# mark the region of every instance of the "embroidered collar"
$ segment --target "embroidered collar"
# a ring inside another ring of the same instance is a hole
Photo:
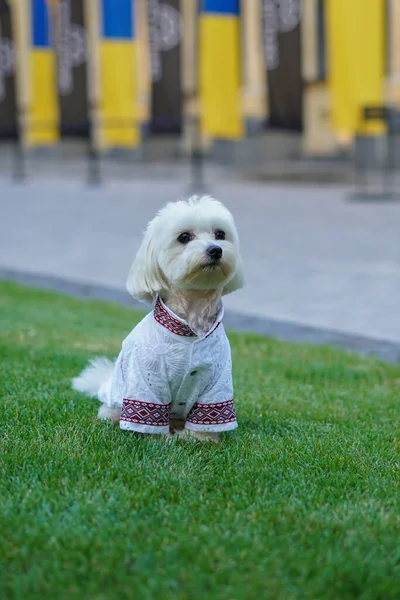
[[[160,297],[157,297],[153,311],[154,319],[161,325],[174,334],[184,337],[198,337],[196,333],[190,328],[187,322],[175,315],[163,302]],[[206,338],[214,332],[221,323],[223,315],[223,309],[222,307],[216,321],[208,333],[204,337]]]

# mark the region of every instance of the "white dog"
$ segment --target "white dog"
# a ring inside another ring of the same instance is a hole
[[[231,214],[222,204],[208,196],[167,204],[149,224],[128,276],[127,289],[134,298],[153,303],[153,309],[133,330],[123,342],[121,351],[115,363],[103,358],[93,359],[89,365],[73,382],[73,388],[90,396],[96,396],[102,403],[97,416],[119,422],[121,429],[144,433],[190,434],[200,439],[218,440],[219,433],[237,428],[233,394],[230,346],[222,325],[223,310],[221,297],[243,286],[243,273],[236,228]]]

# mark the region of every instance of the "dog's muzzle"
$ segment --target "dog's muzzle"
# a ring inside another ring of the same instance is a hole
[[[218,264],[222,257],[223,252],[221,247],[217,245],[211,245],[206,249],[206,254],[209,258],[210,259],[210,263],[214,265]]]

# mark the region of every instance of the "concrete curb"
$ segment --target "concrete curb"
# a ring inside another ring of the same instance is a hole
[[[394,363],[400,363],[400,343],[370,338],[337,331],[249,315],[234,311],[226,310],[224,320],[224,324],[227,329],[238,332],[254,333],[266,337],[270,337],[278,340],[290,342],[329,346],[365,355],[372,355],[384,361]],[[22,272],[0,268],[0,280],[6,280],[33,287],[56,291],[69,296],[85,299],[100,300],[115,303],[144,311],[145,305],[133,300],[126,291],[110,287],[58,278],[51,276]]]

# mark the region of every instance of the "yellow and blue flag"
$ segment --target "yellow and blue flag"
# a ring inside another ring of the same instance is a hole
[[[101,18],[100,62],[101,66],[100,78],[102,83],[101,102],[101,122],[100,126],[105,145],[109,147],[134,147],[138,145],[140,136],[139,129],[137,60],[136,52],[134,0],[101,0],[102,13]]]
[[[199,84],[201,115],[201,127],[204,134],[213,138],[236,140],[243,136],[244,125],[243,120],[241,85],[240,17],[240,9],[239,0],[201,0],[200,13],[199,52]]]
[[[30,110],[28,124],[27,141],[28,145],[51,145],[59,140],[59,114],[57,84],[56,55],[51,39],[50,22],[50,17],[46,0],[31,0],[31,27],[30,86]]]

